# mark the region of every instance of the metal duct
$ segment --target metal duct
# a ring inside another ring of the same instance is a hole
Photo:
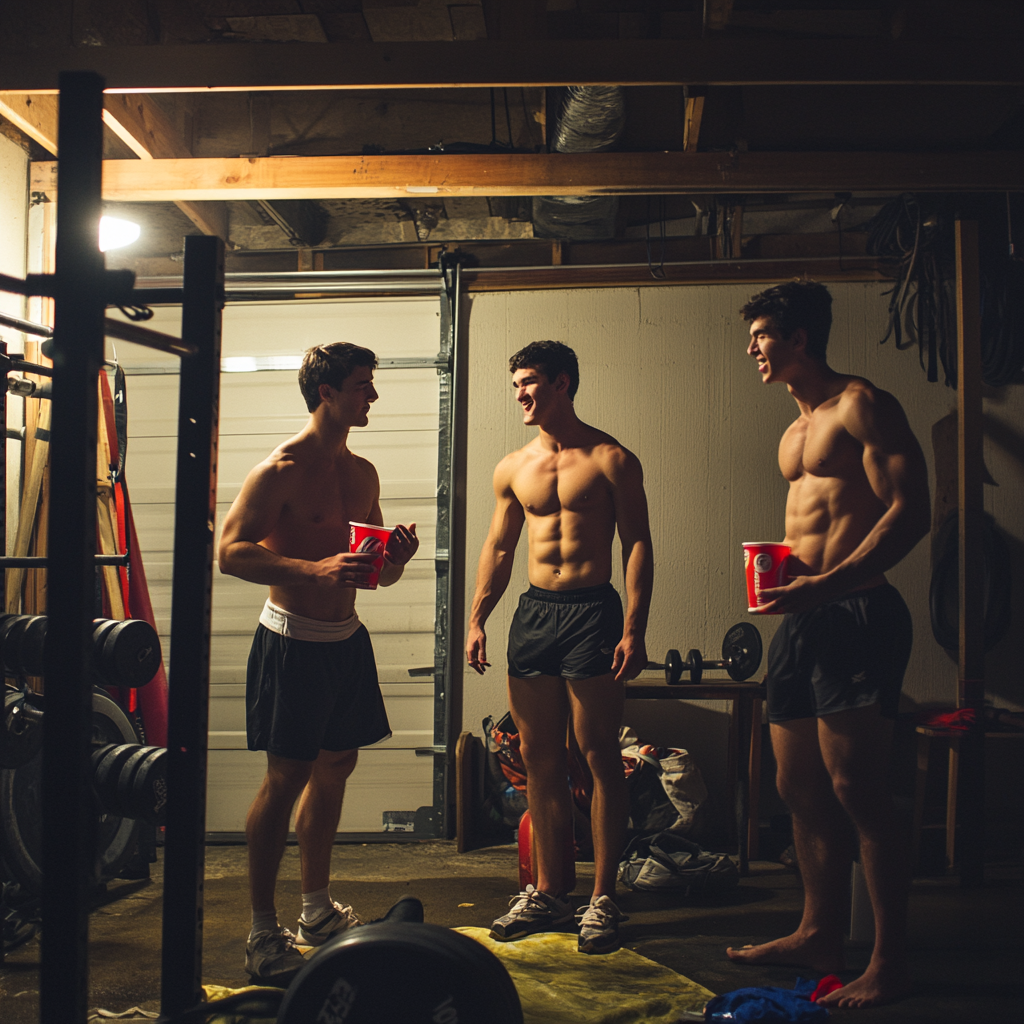
[[[614,147],[622,133],[625,121],[625,101],[623,88],[619,86],[570,86],[564,99],[552,149],[557,153],[583,153],[605,151]],[[585,196],[534,197],[532,211],[535,236],[579,240],[594,240],[614,237],[618,203],[618,196]]]

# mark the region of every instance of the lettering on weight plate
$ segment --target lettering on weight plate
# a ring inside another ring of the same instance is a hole
[[[432,1024],[458,1024],[459,1017],[457,1009],[454,1005],[454,997],[450,995],[434,1009],[431,1018]]]
[[[358,990],[343,978],[339,978],[334,983],[316,1018],[316,1024],[344,1024],[348,1017],[354,1004]]]

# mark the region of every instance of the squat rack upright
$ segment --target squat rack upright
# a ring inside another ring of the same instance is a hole
[[[52,419],[50,443],[51,503],[47,558],[32,561],[48,569],[45,713],[43,723],[42,804],[42,911],[40,1019],[44,1024],[85,1024],[88,1010],[88,915],[96,881],[95,816],[90,767],[92,719],[92,622],[95,596],[97,381],[104,355],[104,314],[107,306],[140,307],[155,299],[153,292],[134,288],[134,272],[107,271],[97,243],[101,206],[103,78],[89,71],[60,74],[58,201],[55,273],[18,279],[0,274],[0,291],[54,298]],[[145,330],[136,340],[181,357],[175,515],[168,723],[168,785],[163,916],[162,1014],[169,1017],[200,1001],[211,601],[218,434],[221,315],[224,299],[224,245],[218,237],[192,236],[186,238],[183,288],[173,296],[161,289],[158,298],[182,303],[182,339]]]

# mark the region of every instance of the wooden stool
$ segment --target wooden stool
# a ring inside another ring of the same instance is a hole
[[[957,797],[959,773],[960,741],[963,735],[962,731],[918,725],[915,730],[918,735],[917,766],[913,825],[914,831],[914,862],[920,870],[920,852],[924,813],[924,807],[931,746],[931,741],[936,738],[948,740],[948,764],[945,824],[931,827],[945,827],[946,843],[945,859],[947,872],[952,873],[955,864]],[[984,740],[1011,740],[1024,741],[1024,730],[984,732]]]

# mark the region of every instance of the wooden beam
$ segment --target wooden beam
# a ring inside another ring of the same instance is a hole
[[[54,155],[57,153],[57,137],[58,103],[56,95],[33,95],[5,92],[0,94],[0,114],[27,136]]]
[[[697,152],[706,91],[703,87],[694,87],[689,90],[685,100],[683,150],[689,153]]]
[[[706,28],[716,31],[723,30],[728,27],[734,4],[734,0],[705,0],[704,9],[704,24]]]
[[[104,124],[112,131],[143,161],[158,159],[188,159],[192,156],[190,148],[175,127],[152,98],[143,94],[107,94],[103,116]],[[176,205],[203,234],[220,237],[229,244],[229,227],[227,205],[222,202],[200,202],[189,200],[175,200]]]
[[[56,93],[58,72],[68,67],[93,70],[104,76],[108,92],[177,92],[549,86],[577,84],[666,85],[885,84],[1024,85],[1024,65],[1016,38],[908,40],[874,39],[759,39],[715,36],[697,40],[534,40],[526,50],[518,40],[398,43],[264,43],[16,48],[0,48],[0,91]]]
[[[848,192],[1015,190],[1024,178],[1024,152],[886,153],[786,153],[764,152],[708,153],[613,153],[587,154],[509,154],[242,158],[143,161],[113,160],[104,161],[103,199],[129,202],[282,199],[405,198],[412,196],[514,196],[603,194],[696,194],[712,192]],[[32,163],[31,190],[52,194],[56,191],[56,163]]]

